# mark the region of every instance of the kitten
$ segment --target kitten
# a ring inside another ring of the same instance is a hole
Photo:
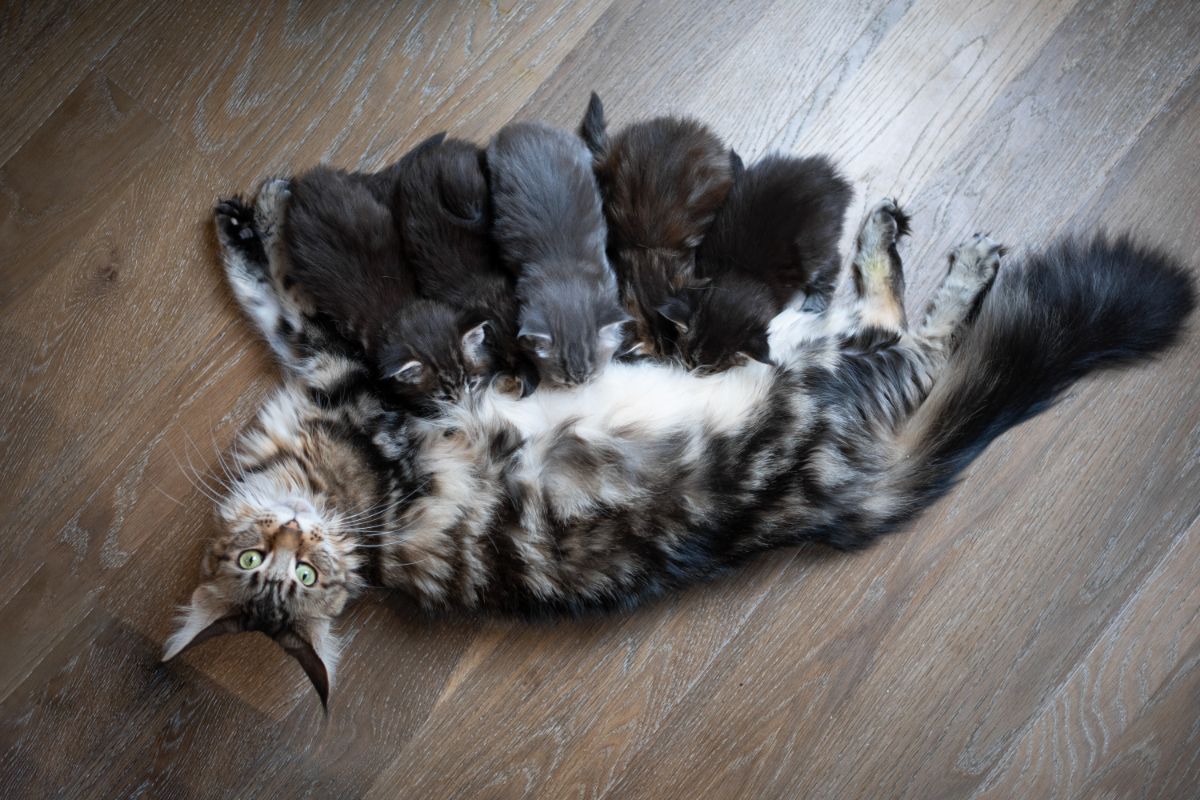
[[[393,200],[393,210],[401,237],[404,256],[413,273],[419,294],[456,310],[464,320],[483,325],[486,343],[479,357],[481,378],[503,371],[522,380],[524,395],[533,389],[533,377],[517,346],[517,305],[513,277],[499,262],[490,237],[490,202],[482,150],[466,141],[447,139],[413,154],[397,172]]]
[[[601,190],[608,227],[608,248],[625,305],[633,316],[632,345],[637,354],[661,358],[673,356],[678,329],[689,326],[692,314],[692,294],[708,283],[695,273],[695,252],[733,184],[733,166],[730,151],[712,131],[695,120],[664,117],[632,124],[609,140],[601,99],[593,92],[579,132],[593,155],[596,177]]]
[[[619,303],[615,278],[605,255],[606,232],[599,195],[587,149],[572,135],[538,123],[513,123],[502,129],[492,140],[486,153],[494,211],[494,236],[502,257],[516,276],[516,290],[520,308],[518,339],[544,381],[559,386],[578,385],[590,379],[605,366],[622,341],[623,327],[630,318]]]
[[[337,651],[331,621],[360,592],[366,573],[425,608],[510,611],[543,616],[633,606],[667,591],[709,578],[766,550],[810,541],[851,549],[891,531],[942,494],[991,438],[1051,403],[1071,383],[1094,369],[1137,362],[1169,346],[1195,303],[1192,278],[1168,258],[1120,239],[1066,240],[997,274],[1003,249],[979,235],[954,250],[946,274],[919,322],[910,328],[898,293],[902,269],[895,245],[904,218],[893,201],[873,208],[860,231],[853,310],[838,307],[813,326],[790,309],[772,329],[778,369],[755,365],[703,377],[658,363],[613,364],[583,391],[537,393],[521,402],[490,391],[442,419],[423,420],[385,411],[353,356],[320,347],[323,331],[311,331],[304,351],[289,355],[288,380],[242,437],[235,454],[242,469],[219,507],[223,530],[205,553],[203,581],[166,646],[165,659],[220,632],[263,629],[296,655],[325,700]],[[217,218],[230,285],[273,347],[281,321],[263,313],[288,305],[260,255],[271,246],[241,239],[241,226],[219,207]],[[270,238],[270,203],[260,229]]]
[[[387,185],[373,191],[369,179],[322,165],[291,180],[283,232],[288,260],[285,272],[298,291],[309,300],[315,311],[336,321],[345,337],[360,342],[379,373],[400,399],[424,407],[431,401],[459,400],[465,388],[487,368],[484,323],[439,301],[419,296],[414,272],[403,256],[400,234],[390,205],[378,199]]]
[[[826,308],[836,283],[840,264],[838,249],[844,215],[853,191],[825,157],[768,156],[745,170],[735,154],[736,180],[697,253],[698,272],[712,284],[689,293],[673,316],[679,329],[679,348],[684,364],[707,371],[722,371],[750,359],[768,362],[767,331],[771,319],[790,303],[818,313]]]

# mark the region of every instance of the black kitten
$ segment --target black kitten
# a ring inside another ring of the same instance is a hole
[[[528,379],[517,343],[518,310],[513,277],[499,262],[490,237],[490,203],[482,151],[473,144],[451,138],[422,149],[406,161],[397,176],[393,206],[405,257],[415,276],[418,294],[456,309],[465,320],[484,325],[486,346],[479,361],[486,364],[484,378],[501,371]],[[525,393],[532,388],[528,380],[524,382]]]
[[[504,127],[491,142],[487,154],[494,213],[494,235],[502,256],[517,278],[516,290],[520,308],[518,340],[544,380],[551,384],[576,385],[588,380],[607,363],[622,341],[622,328],[629,318],[619,303],[616,281],[605,254],[606,228],[588,151],[575,136],[538,123],[517,123]]]
[[[289,259],[286,278],[311,302],[317,312],[332,319],[346,337],[360,342],[381,376],[400,397],[415,401],[457,399],[466,385],[484,366],[484,327],[443,303],[419,297],[415,277],[403,257],[399,232],[390,206],[379,198],[388,193],[387,171],[377,176],[364,176],[326,167],[318,167],[292,180],[283,232]]]
[[[724,369],[750,358],[769,363],[766,332],[771,319],[789,303],[802,304],[806,310],[821,311],[827,306],[841,266],[837,246],[842,233],[843,217],[852,195],[851,187],[825,157],[798,158],[770,155],[746,170],[736,155],[732,155],[734,185],[696,254],[699,275],[712,281],[710,287],[691,291],[679,314],[691,313],[692,319],[680,319],[680,351],[687,365],[714,371]]]
[[[601,100],[593,92],[579,133],[593,154],[595,171],[602,194],[609,233],[609,253],[617,274],[621,295],[635,322],[630,340],[631,352],[654,357],[674,356],[678,328],[689,324],[692,313],[690,293],[705,284],[695,273],[695,250],[708,230],[733,183],[733,164],[729,150],[713,132],[695,120],[661,117],[631,125],[609,140]]]

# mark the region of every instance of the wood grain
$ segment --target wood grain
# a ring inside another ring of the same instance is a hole
[[[1065,231],[1128,230],[1200,267],[1200,5],[1177,1],[951,3],[946,0],[653,2],[220,4],[109,1],[100,3],[8,3],[0,13],[0,334],[0,796],[11,797],[989,797],[1196,797],[1200,763],[1200,328],[1154,366],[1084,381],[1053,409],[1000,438],[971,468],[958,488],[902,533],[861,554],[803,549],[766,556],[736,575],[623,617],[548,625],[424,619],[396,598],[368,596],[339,626],[348,642],[330,717],[323,718],[299,669],[261,636],[214,642],[163,668],[156,654],[191,586],[212,515],[202,480],[220,471],[218,455],[276,380],[275,368],[221,284],[207,213],[217,195],[249,189],[258,178],[322,161],[377,168],[438,129],[481,142],[512,117],[536,117],[573,128],[594,88],[617,125],[657,112],[701,115],[749,160],[770,151],[833,154],[856,183],[855,215],[880,195],[897,193],[916,217],[906,256],[910,308],[919,305],[942,272],[946,249],[980,228],[1022,251]]]

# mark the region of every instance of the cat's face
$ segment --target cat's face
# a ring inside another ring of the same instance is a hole
[[[190,646],[220,634],[255,630],[269,636],[299,661],[325,703],[339,652],[331,624],[361,585],[362,556],[356,551],[351,508],[369,506],[369,498],[332,494],[329,474],[348,485],[372,486],[368,467],[349,445],[335,441],[322,427],[297,428],[284,418],[288,410],[267,408],[262,427],[243,438],[236,458],[238,479],[229,484],[217,512],[219,532],[206,548],[201,565],[201,583],[180,615],[178,630],[167,641],[163,657],[166,661]],[[319,459],[325,468],[317,473],[311,464]]]
[[[376,359],[381,375],[393,391],[412,400],[430,399],[443,402],[458,402],[470,390],[479,384],[492,368],[487,341],[487,322],[466,320],[444,306],[438,309],[422,309],[395,319],[385,334]]]
[[[541,382],[549,386],[575,386],[586,382],[602,369],[622,345],[624,338],[624,328],[631,318],[614,299],[615,292],[598,291],[586,286],[566,285],[559,284],[524,304],[521,311],[518,343],[536,368]]]
[[[767,288],[752,282],[728,281],[689,292],[670,312],[664,310],[673,320],[678,332],[677,352],[685,366],[701,374],[711,374],[742,365],[751,360],[771,364],[768,337],[768,329],[773,311],[772,299]]]

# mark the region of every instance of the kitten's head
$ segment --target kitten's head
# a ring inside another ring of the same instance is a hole
[[[547,385],[572,386],[586,382],[604,367],[622,345],[625,326],[631,319],[615,299],[615,287],[596,286],[592,280],[562,280],[534,288],[523,300],[519,322],[518,343],[536,368],[541,381]]]
[[[768,329],[774,311],[774,304],[769,290],[757,281],[726,278],[705,288],[693,290],[672,309],[663,309],[673,320],[678,332],[678,354],[684,365],[702,374],[720,372],[753,360],[771,365]]]
[[[368,491],[376,482],[360,453],[350,444],[332,435],[328,427],[307,419],[285,392],[269,402],[260,416],[259,425],[243,436],[235,457],[237,478],[229,484],[216,512],[220,532],[207,546],[201,562],[201,583],[181,612],[178,628],[166,642],[163,660],[170,660],[185,649],[220,634],[253,631],[268,635],[299,661],[325,704],[337,662],[338,644],[331,625],[353,595],[361,589],[364,563],[348,528],[355,517],[373,506]]]
[[[387,386],[399,396],[415,401],[429,400],[455,402],[461,399],[467,390],[477,385],[492,367],[487,344],[487,322],[458,312],[441,303],[423,300],[411,303],[392,318],[377,348],[375,358],[380,374]]]
[[[603,111],[599,98],[593,94],[579,132],[592,154],[595,174],[602,194],[611,244],[619,247],[664,248],[686,254],[699,245],[732,186],[734,177],[730,151],[712,131],[698,121],[684,118],[661,117],[632,124],[610,139],[607,134]]]
[[[695,277],[693,268],[694,254],[689,252],[633,249],[613,253],[614,263],[619,263],[623,274],[621,294],[627,307],[633,316],[633,321],[626,329],[626,339],[622,349],[622,354],[660,359],[671,358],[677,351],[680,332],[688,327],[701,291],[710,285],[709,279]]]

